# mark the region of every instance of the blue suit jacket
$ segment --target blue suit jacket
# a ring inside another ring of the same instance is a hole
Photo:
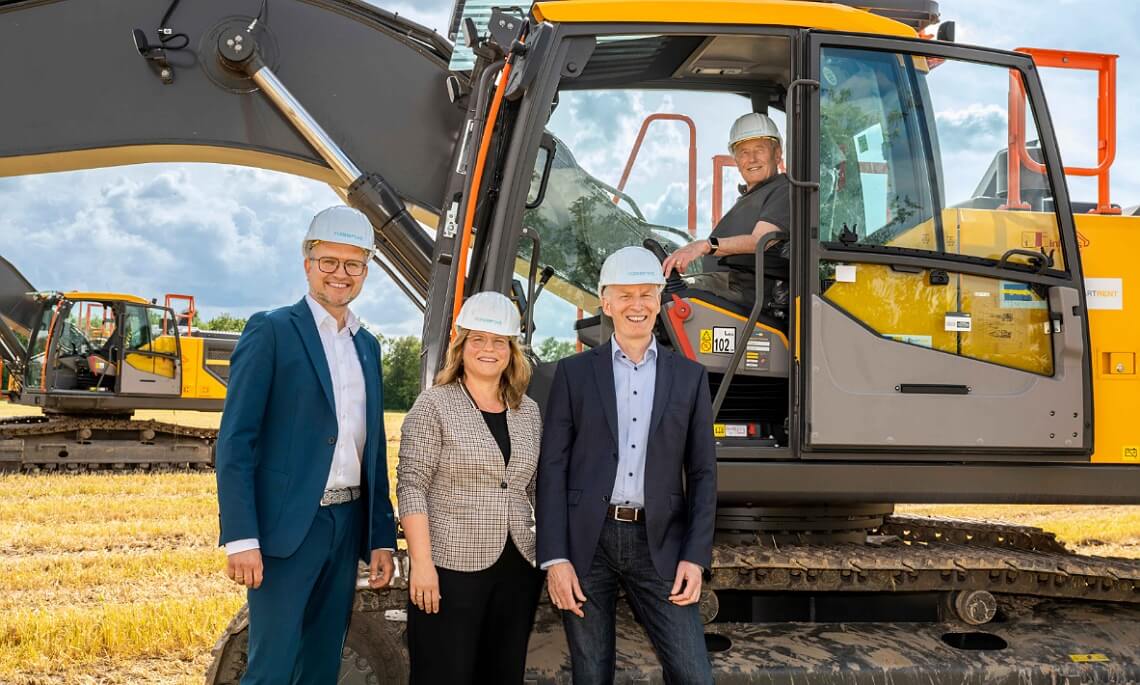
[[[331,376],[314,318],[304,298],[295,305],[252,315],[234,351],[222,421],[216,448],[216,470],[220,517],[220,543],[249,538],[257,538],[263,554],[274,557],[289,557],[305,538],[316,514],[329,474],[338,430]],[[365,378],[367,431],[361,470],[363,504],[367,514],[367,533],[360,542],[361,559],[369,560],[371,549],[395,547],[395,525],[388,489],[379,344],[374,336],[361,329],[353,339]]]
[[[545,412],[536,494],[537,555],[539,563],[558,558],[570,559],[579,575],[587,572],[595,552],[615,480],[618,460],[617,416],[611,342],[587,351],[560,361],[556,369]],[[708,378],[702,366],[659,346],[654,397],[644,477],[646,527],[652,560],[661,578],[673,580],[679,560],[687,560],[706,568],[710,567],[716,507],[716,463]]]

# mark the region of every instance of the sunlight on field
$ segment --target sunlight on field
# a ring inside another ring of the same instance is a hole
[[[19,685],[47,683],[97,684],[199,685],[209,661],[209,651],[244,600],[244,592],[223,576],[224,554],[217,546],[218,532],[214,473],[124,473],[100,475],[0,475],[0,640],[0,683]],[[141,412],[139,417],[208,427],[217,425],[218,415],[189,412]],[[403,414],[386,414],[392,480]],[[24,408],[0,403],[0,416],[34,413]]]
[[[113,474],[0,476],[0,655],[0,683],[18,685],[47,683],[90,684],[200,685],[209,660],[209,651],[244,599],[243,591],[223,576],[224,553],[217,547],[216,485],[212,473]],[[1057,533],[1063,541],[1085,553],[1140,557],[1140,507],[915,506],[898,507],[902,513],[993,519],[1041,527]],[[204,426],[216,425],[217,414],[148,412],[146,418]],[[390,477],[393,481],[401,414],[385,415],[389,441]],[[0,415],[26,414],[28,410],[0,403]]]

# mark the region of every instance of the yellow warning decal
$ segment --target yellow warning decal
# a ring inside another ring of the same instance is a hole
[[[714,423],[713,427],[714,437],[718,438],[722,438],[726,437],[726,425],[722,423]],[[703,331],[702,333],[702,347],[703,345]],[[710,332],[710,338],[711,336],[711,330]],[[710,341],[710,347],[711,345],[711,339]]]
[[[1122,451],[1123,461],[1140,461],[1140,446],[1124,446]]]
[[[713,349],[713,333],[712,329],[700,329],[700,342],[699,346],[701,354],[711,354]]]
[[[1102,653],[1093,653],[1089,654],[1071,654],[1069,655],[1072,662],[1077,663],[1106,662],[1110,661],[1108,656]]]

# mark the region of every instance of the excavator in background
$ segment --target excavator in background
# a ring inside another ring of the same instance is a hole
[[[12,264],[0,256],[0,347],[4,352],[2,395],[12,404],[40,408],[42,414],[0,418],[0,471],[199,468],[212,468],[216,430],[133,418],[134,411],[149,409],[221,412],[228,378],[229,358],[239,334],[199,330],[192,325],[197,311],[193,295],[166,294],[163,306],[136,296],[116,293],[36,291]]]
[[[438,369],[455,313],[467,294],[489,288],[515,296],[529,341],[537,331],[590,348],[609,336],[594,290],[602,259],[618,246],[644,243],[663,256],[695,231],[695,165],[690,161],[688,224],[670,214],[662,181],[648,197],[644,181],[603,183],[618,174],[602,151],[629,144],[624,124],[649,98],[666,97],[678,120],[722,127],[743,111],[764,112],[783,123],[792,212],[781,256],[757,252],[750,297],[687,277],[669,280],[657,340],[706,365],[713,387],[719,482],[716,544],[701,603],[710,658],[720,683],[1126,683],[1140,681],[1140,565],[1133,561],[1078,555],[1040,529],[989,522],[895,515],[895,503],[1140,503],[1140,434],[1133,419],[1140,317],[1126,249],[1140,222],[1109,200],[1107,179],[1115,156],[1115,57],[1068,52],[1006,51],[958,44],[933,0],[822,2],[787,0],[549,0],[522,10],[481,0],[456,2],[449,39],[357,0],[271,0],[252,16],[229,0],[174,4],[155,31],[153,2],[122,0],[114,11],[77,0],[0,2],[0,44],[36,64],[0,63],[8,106],[1,115],[0,160],[0,176],[160,161],[243,164],[299,174],[328,183],[375,225],[378,264],[424,313],[423,384]],[[404,632],[408,594],[401,578],[390,590],[360,589],[344,651],[343,683],[407,683]],[[1099,85],[1097,166],[1087,170],[1063,166],[1038,71],[1050,63],[1096,69]],[[559,616],[544,602],[529,646],[528,683],[568,683],[569,661]],[[618,621],[617,682],[661,682],[656,657],[633,613],[624,608]],[[206,679],[210,685],[237,683],[244,669],[247,623],[243,610],[220,637]],[[1097,177],[1098,198],[1087,205],[1070,200],[1065,174]],[[531,393],[541,405],[557,359],[536,359]],[[787,302],[775,300],[774,280],[787,284]],[[652,223],[639,207],[656,203]]]

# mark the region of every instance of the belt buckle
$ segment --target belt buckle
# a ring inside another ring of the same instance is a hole
[[[637,509],[632,507],[628,507],[617,505],[615,505],[614,512],[614,519],[623,522],[637,522]],[[623,511],[628,512],[628,519],[626,514],[623,514]]]
[[[344,488],[337,488],[325,490],[320,501],[320,506],[329,506],[351,502],[359,497],[359,488],[346,487]]]

